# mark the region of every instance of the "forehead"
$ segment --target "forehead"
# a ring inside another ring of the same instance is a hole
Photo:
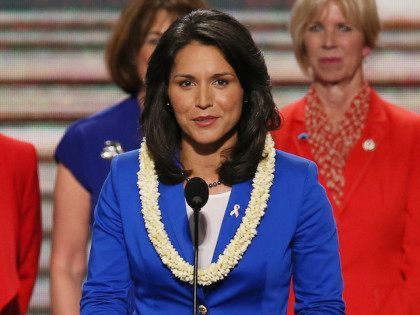
[[[196,41],[193,41],[185,46],[179,50],[175,56],[174,63],[172,71],[178,71],[182,70],[192,72],[216,71],[218,69],[233,71],[232,67],[225,58],[223,54],[220,49],[215,46],[203,44]]]
[[[310,16],[309,22],[320,21],[324,20],[330,15],[333,13],[336,17],[338,17],[342,18],[346,20],[350,17],[351,19],[351,15],[342,3],[334,1],[326,1],[321,4],[321,5],[316,7]]]
[[[177,17],[173,14],[164,9],[159,9],[156,13],[156,14],[150,26],[148,33],[154,32],[157,33],[163,33],[173,22],[176,18]]]

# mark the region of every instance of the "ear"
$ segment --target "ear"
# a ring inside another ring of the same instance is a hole
[[[371,54],[372,50],[370,47],[366,46],[362,49],[362,54],[364,59],[365,58],[369,56]]]

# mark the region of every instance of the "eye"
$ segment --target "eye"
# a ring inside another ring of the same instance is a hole
[[[341,32],[348,32],[352,31],[352,27],[346,24],[340,24],[339,23],[338,28]]]
[[[224,86],[228,84],[227,80],[221,79],[217,79],[215,82],[215,84],[220,86]]]
[[[322,30],[322,26],[319,23],[315,23],[310,25],[309,24],[308,31],[313,32],[318,32]]]
[[[182,87],[188,87],[192,86],[192,81],[188,80],[185,80],[178,82],[178,85]]]

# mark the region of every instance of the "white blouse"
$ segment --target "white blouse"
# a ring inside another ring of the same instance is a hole
[[[212,259],[219,235],[221,226],[230,196],[231,190],[220,194],[210,195],[207,204],[200,210],[199,220],[198,241],[199,239],[198,266],[202,268],[208,267],[211,263]],[[194,226],[193,215],[193,210],[186,203],[187,215],[189,219],[190,230],[193,240],[193,230]]]

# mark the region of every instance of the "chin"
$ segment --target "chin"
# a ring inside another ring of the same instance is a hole
[[[202,149],[206,148],[216,149],[222,147],[226,146],[224,145],[230,146],[234,143],[236,142],[236,130],[233,129],[229,132],[225,133],[215,134],[215,132],[213,132],[209,134],[194,135],[190,138],[194,144]]]
[[[341,82],[341,81],[345,80],[345,76],[341,75],[343,74],[333,73],[327,73],[323,72],[325,73],[320,73],[315,76],[315,81],[321,82],[324,83],[328,83],[332,84]]]

